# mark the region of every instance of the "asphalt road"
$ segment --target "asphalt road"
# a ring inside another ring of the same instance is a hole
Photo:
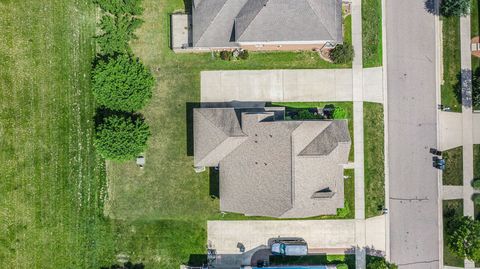
[[[403,0],[401,1],[386,1],[388,96],[390,191],[390,246],[391,260],[404,269],[419,269],[440,268],[439,258],[438,192],[437,171],[432,166],[429,148],[437,145],[436,108],[436,58],[435,17],[426,10],[424,0]]]

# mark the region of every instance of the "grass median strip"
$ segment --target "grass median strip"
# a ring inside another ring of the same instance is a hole
[[[362,0],[362,30],[363,64],[363,68],[382,66],[382,6],[381,0]]]
[[[443,200],[443,222],[444,226],[443,231],[443,236],[444,238],[443,243],[444,265],[451,266],[459,267],[464,268],[464,260],[460,257],[458,257],[454,254],[452,252],[448,246],[447,242],[448,238],[447,227],[448,223],[456,217],[463,216],[463,200]]]
[[[364,149],[365,193],[365,214],[367,218],[376,216],[382,214],[382,210],[385,205],[385,180],[384,157],[384,122],[383,105],[375,103],[364,103]]]
[[[445,169],[442,177],[443,185],[459,185],[459,186],[463,185],[463,147],[456,147],[458,148],[451,149],[443,152],[443,157],[445,160]]]
[[[461,64],[460,59],[460,17],[441,17],[442,25],[443,49],[443,82],[441,88],[441,101],[444,106],[449,106],[453,112],[461,112],[461,104],[460,81]]]

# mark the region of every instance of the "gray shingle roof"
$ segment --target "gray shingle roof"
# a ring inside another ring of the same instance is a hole
[[[238,42],[311,41],[331,41],[339,43],[343,43],[342,19],[341,0],[218,0],[196,0],[194,4],[192,15],[193,19],[193,43],[195,47],[236,47]]]
[[[236,110],[232,108],[202,108],[194,110],[195,164],[200,165],[217,162],[220,168],[220,210],[253,215],[280,217],[304,217],[336,213],[336,209],[343,207],[343,164],[347,164],[350,145],[350,137],[348,133],[347,121],[282,121],[283,111],[272,112],[268,109]],[[328,188],[335,194],[329,198],[314,194]],[[228,127],[221,125],[233,125]]]

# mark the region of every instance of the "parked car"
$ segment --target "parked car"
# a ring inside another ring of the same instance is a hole
[[[290,256],[303,256],[308,255],[308,246],[304,239],[300,238],[277,238],[270,241],[270,248],[273,255]]]

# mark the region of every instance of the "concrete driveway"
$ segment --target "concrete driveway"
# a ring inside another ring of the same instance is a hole
[[[353,96],[352,73],[352,69],[318,69],[312,70],[307,69],[303,70],[264,70],[208,71],[201,72],[201,102],[257,101],[290,102],[323,101],[352,101]],[[365,69],[363,78],[364,90],[364,99],[367,101],[383,103],[383,83],[382,85],[383,74],[381,68]]]
[[[261,221],[208,221],[208,240],[219,254],[231,254],[240,253],[237,244],[242,243],[247,251],[262,245],[267,245],[268,239],[279,237],[300,237],[305,239],[309,247],[309,251],[313,253],[318,252],[343,253],[350,250],[357,245],[358,236],[366,236],[367,246],[379,251],[385,251],[385,218],[383,216],[364,220],[283,220]],[[368,227],[364,234],[356,234],[360,229],[356,229],[357,226],[362,227]]]

